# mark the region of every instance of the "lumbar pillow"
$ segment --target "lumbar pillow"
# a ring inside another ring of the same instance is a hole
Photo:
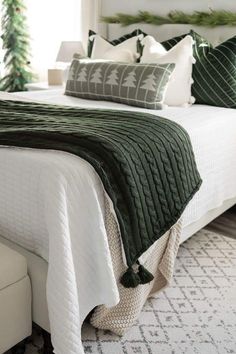
[[[161,43],[158,43],[152,36],[148,36],[143,39],[142,43],[144,46],[143,50],[143,54],[141,58],[141,63],[155,63],[159,64],[174,63],[175,67],[171,80],[168,86],[165,98],[165,104],[172,106],[186,106],[193,103],[195,99],[191,96],[192,74],[192,65],[195,61],[193,57],[193,40],[191,36],[187,36],[184,38],[172,48],[168,52]]]
[[[171,64],[160,65],[156,64],[129,64],[109,62],[85,63],[81,63],[77,58],[72,61],[66,88],[65,94],[82,98],[98,100],[107,100],[146,108],[153,109],[159,109],[163,108],[163,102],[167,86],[175,65]]]
[[[100,62],[104,63],[105,62],[111,62],[111,60],[97,59],[92,59],[81,55],[77,53],[76,52],[73,56],[73,59],[75,59],[79,60],[80,63],[91,63]],[[71,70],[71,65],[70,65],[65,69],[64,76],[64,82],[66,82],[68,80],[69,74]]]

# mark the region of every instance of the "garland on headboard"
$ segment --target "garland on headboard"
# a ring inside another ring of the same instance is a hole
[[[183,12],[179,11],[172,11],[165,17],[153,14],[147,11],[139,11],[137,15],[130,15],[122,13],[118,13],[114,16],[110,16],[102,17],[102,21],[106,23],[117,23],[123,26],[127,26],[132,24],[141,23],[151,24],[155,25],[172,24],[188,24],[200,26],[212,27],[224,25],[232,26],[236,26],[236,13],[231,12],[222,10],[222,11],[211,10],[208,12],[204,12],[196,11],[191,14],[187,14]]]

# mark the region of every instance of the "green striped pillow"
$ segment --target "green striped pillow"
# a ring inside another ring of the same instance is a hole
[[[215,48],[209,47],[204,47],[202,51],[196,52],[196,58],[197,60],[194,69],[193,75],[194,83],[192,87],[192,91],[197,103],[226,107],[231,108],[236,108],[236,35],[234,37],[226,41]]]
[[[166,50],[169,50],[183,39],[187,34],[183,34],[183,35],[172,38],[161,43],[164,46]]]
[[[199,35],[195,32],[191,30],[190,34],[196,43],[193,46],[196,63],[193,68],[193,78],[194,82],[192,86],[192,93],[196,100],[196,103],[232,108],[236,108],[236,35],[215,48],[204,38]],[[168,50],[172,48],[177,43],[186,35],[181,35],[183,36],[176,37],[162,43],[164,47]]]
[[[193,54],[196,60],[197,58],[197,52],[199,57],[199,55],[203,55],[206,51],[206,50],[210,50],[212,47],[208,40],[207,40],[192,30],[191,29],[190,33],[184,34],[180,36],[172,38],[168,40],[161,43],[165,48],[167,50],[169,50],[182,40],[182,39],[188,35],[189,35],[193,38],[194,42],[193,47]]]

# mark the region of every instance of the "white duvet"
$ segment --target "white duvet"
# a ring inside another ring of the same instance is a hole
[[[103,304],[113,306],[119,302],[119,296],[113,272],[111,258],[108,246],[104,220],[104,192],[102,184],[94,169],[86,162],[78,157],[61,152],[11,148],[1,147],[0,152],[0,204],[0,234],[50,261],[47,289],[51,330],[56,354],[83,354],[83,349],[80,336],[81,325],[85,317],[96,305]],[[184,212],[184,227],[199,219],[208,211],[221,205],[225,200],[236,197],[236,110],[196,105],[190,108],[173,108],[160,111],[145,111],[171,119],[182,125],[188,132],[192,142],[199,171],[203,180],[203,185]],[[142,110],[114,103],[89,101],[65,96],[59,90],[23,93],[20,96],[50,103],[76,105],[83,107],[92,107],[132,110]],[[58,312],[58,303],[62,309]]]

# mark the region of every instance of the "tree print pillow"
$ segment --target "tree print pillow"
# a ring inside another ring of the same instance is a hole
[[[108,62],[98,62],[84,63],[74,57],[71,65],[65,91],[66,95],[95,100],[106,100],[145,108],[152,109],[159,109],[163,108],[163,103],[168,83],[175,66],[174,64],[165,64],[161,65],[155,64],[131,64]]]

